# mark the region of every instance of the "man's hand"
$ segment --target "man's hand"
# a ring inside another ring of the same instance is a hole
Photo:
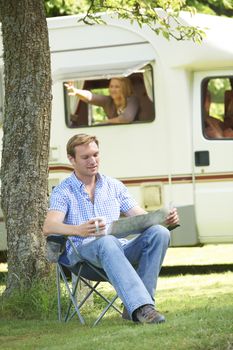
[[[179,224],[179,217],[177,211],[177,210],[178,209],[174,208],[172,209],[171,209],[166,219],[165,223],[170,226],[174,226]]]
[[[105,234],[104,231],[106,227],[106,225],[105,221],[101,218],[94,218],[78,226],[76,226],[77,228],[77,232],[78,233],[74,234],[82,237],[97,236],[102,236]]]
[[[80,225],[76,225],[64,224],[65,214],[64,212],[54,210],[50,210],[47,214],[44,224],[43,229],[44,234],[47,236],[51,234],[59,234],[67,236],[79,236],[83,237],[94,236],[102,236],[106,233],[104,231],[106,227],[105,219],[100,217],[91,219],[84,223]]]

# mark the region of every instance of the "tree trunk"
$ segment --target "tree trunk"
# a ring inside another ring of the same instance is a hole
[[[45,242],[42,232],[42,227],[47,206],[47,188],[49,144],[51,111],[51,81],[50,54],[48,40],[48,32],[43,0],[0,0],[4,54],[5,94],[5,108],[3,129],[4,133],[1,172],[1,202],[6,224],[7,232],[8,256],[8,269],[7,294],[18,288],[30,287],[31,283],[34,279],[45,275],[48,268],[44,255],[44,248]]]

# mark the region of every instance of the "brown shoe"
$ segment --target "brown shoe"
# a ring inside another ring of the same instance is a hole
[[[135,318],[141,323],[143,323],[156,324],[165,322],[165,317],[155,310],[153,306],[148,304],[141,307],[135,311]]]
[[[123,308],[122,317],[125,321],[126,320],[132,321],[130,315],[129,315],[127,310],[125,307]]]

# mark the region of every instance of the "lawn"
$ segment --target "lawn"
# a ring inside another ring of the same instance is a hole
[[[86,310],[88,325],[81,326],[76,317],[68,324],[58,322],[54,319],[41,320],[33,319],[27,320],[11,319],[5,320],[0,317],[0,350],[30,350],[62,349],[71,350],[149,350],[193,350],[233,350],[233,300],[232,296],[233,282],[233,271],[219,274],[197,275],[183,275],[168,277],[160,277],[156,297],[158,309],[166,315],[166,324],[156,325],[138,325],[121,319],[117,314],[112,312],[107,315],[98,326],[92,328],[90,325],[93,320],[93,316],[99,311],[97,306],[92,310]]]
[[[91,325],[100,310],[100,304],[97,299],[93,308],[86,308],[85,313],[87,325],[81,326],[76,317],[69,324],[59,323],[56,319],[56,299],[47,305],[48,311],[44,318],[33,316],[25,318],[25,306],[29,310],[31,305],[41,300],[46,303],[46,292],[35,294],[34,299],[24,304],[18,304],[18,318],[11,316],[0,315],[0,350],[44,350],[48,349],[55,350],[135,350],[221,350],[233,350],[233,271],[227,271],[222,273],[196,274],[188,274],[172,276],[163,275],[159,278],[156,299],[158,309],[166,316],[166,323],[159,325],[140,325],[122,320],[120,316],[114,312],[108,313],[98,326],[92,329]],[[164,263],[165,267],[226,264],[231,270],[233,262],[232,245],[208,245],[203,247],[183,248],[169,248]],[[0,264],[0,270],[3,276],[0,280],[0,296],[4,289],[4,277],[7,272],[7,264]],[[110,288],[106,291],[111,293]],[[102,288],[107,288],[102,284]]]

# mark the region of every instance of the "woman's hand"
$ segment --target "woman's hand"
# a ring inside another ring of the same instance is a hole
[[[68,95],[73,96],[75,96],[77,93],[78,89],[75,88],[73,82],[69,82],[64,84],[67,89],[68,93]]]
[[[87,90],[84,90],[75,88],[75,87],[73,82],[69,82],[64,84],[67,89],[69,97],[70,96],[76,96],[80,98],[83,101],[87,103],[89,103],[90,102],[92,98],[92,94],[91,91]]]

